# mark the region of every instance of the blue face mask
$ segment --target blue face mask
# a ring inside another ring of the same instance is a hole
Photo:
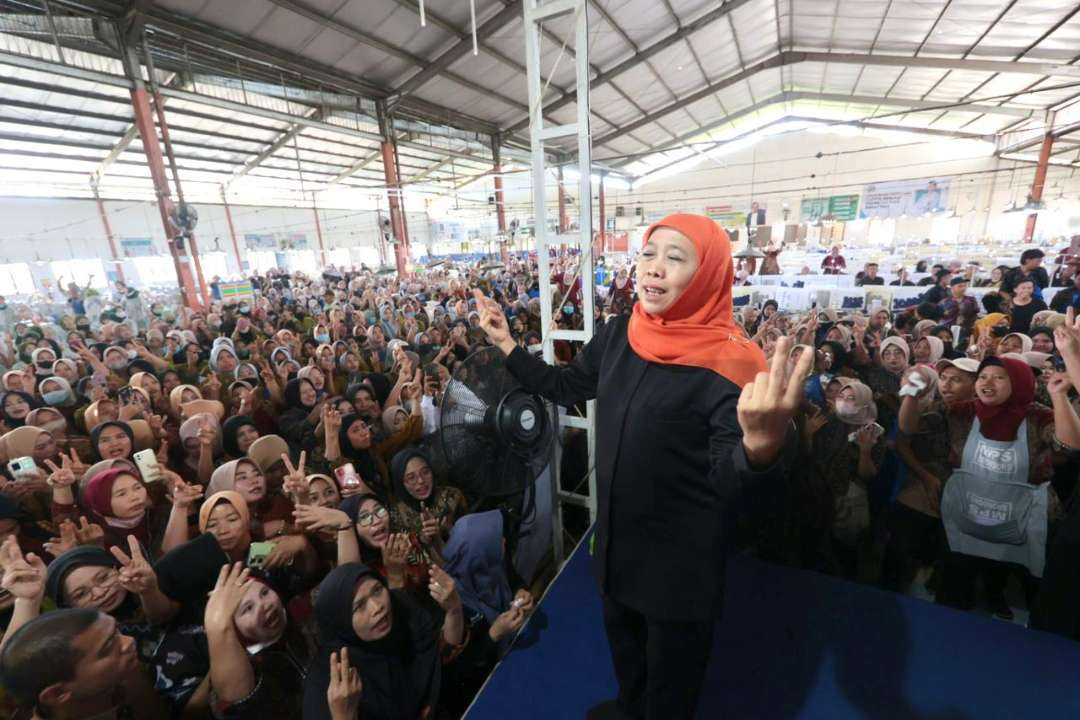
[[[50,406],[58,406],[64,403],[68,397],[67,391],[61,389],[43,393],[42,397],[46,404]]]
[[[315,335],[314,338],[318,343],[322,344],[326,344],[330,342],[330,336],[326,334],[321,334],[319,335]]]

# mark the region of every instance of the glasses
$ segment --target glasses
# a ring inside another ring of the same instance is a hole
[[[359,514],[357,518],[357,524],[362,527],[368,527],[372,525],[378,520],[386,517],[388,513],[385,507],[380,506],[376,510]]]
[[[423,479],[428,479],[432,477],[432,470],[428,467],[426,467],[415,473],[409,473],[404,476],[404,482],[408,484],[414,484]]]
[[[68,595],[68,602],[75,607],[85,607],[95,598],[107,594],[119,577],[118,571],[112,568],[103,568],[93,577],[91,586],[84,586],[76,588]]]

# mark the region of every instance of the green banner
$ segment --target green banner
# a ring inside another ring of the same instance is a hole
[[[800,220],[805,223],[812,223],[829,216],[835,221],[844,222],[856,220],[859,202],[859,195],[841,195],[824,198],[809,198],[801,200],[800,211]]]

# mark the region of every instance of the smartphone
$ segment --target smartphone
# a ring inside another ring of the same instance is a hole
[[[15,480],[28,479],[32,479],[38,476],[39,470],[31,456],[24,456],[15,459],[8,463],[7,468],[10,474]]]
[[[424,374],[426,378],[432,379],[438,381],[440,377],[438,366],[436,363],[431,362],[426,364],[424,367]]]
[[[334,469],[335,476],[340,486],[344,489],[354,489],[360,486],[361,480],[352,463],[347,463]]]
[[[275,544],[272,542],[252,542],[249,548],[249,553],[247,563],[248,567],[257,569],[262,567],[267,557],[273,549]]]
[[[134,453],[133,458],[135,464],[141,475],[144,482],[148,483],[160,480],[160,470],[155,452],[151,449],[146,449]]]
[[[132,402],[133,390],[130,386],[126,386],[119,389],[118,393],[118,397],[119,401],[123,404],[128,404]]]

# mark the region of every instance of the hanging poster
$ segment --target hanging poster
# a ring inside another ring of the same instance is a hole
[[[899,181],[867,185],[864,189],[862,207],[859,218],[882,217],[897,217],[903,215],[922,215],[938,212],[943,212],[947,209],[950,179],[945,178],[909,181]]]
[[[800,221],[804,223],[814,223],[827,217],[838,222],[848,222],[856,219],[859,202],[859,195],[838,195],[821,198],[806,198],[801,201],[800,208]]]
[[[244,241],[247,249],[251,250],[256,249],[278,249],[274,234],[244,234]]]
[[[146,257],[154,255],[151,238],[143,238],[121,238],[120,241],[122,254],[126,257]]]
[[[218,283],[221,299],[223,303],[236,302],[242,300],[249,300],[253,298],[253,289],[250,281],[240,281],[238,282],[222,282]]]
[[[737,227],[746,225],[746,211],[735,211],[731,205],[723,205],[719,206],[706,206],[704,209],[706,215],[725,228]]]

